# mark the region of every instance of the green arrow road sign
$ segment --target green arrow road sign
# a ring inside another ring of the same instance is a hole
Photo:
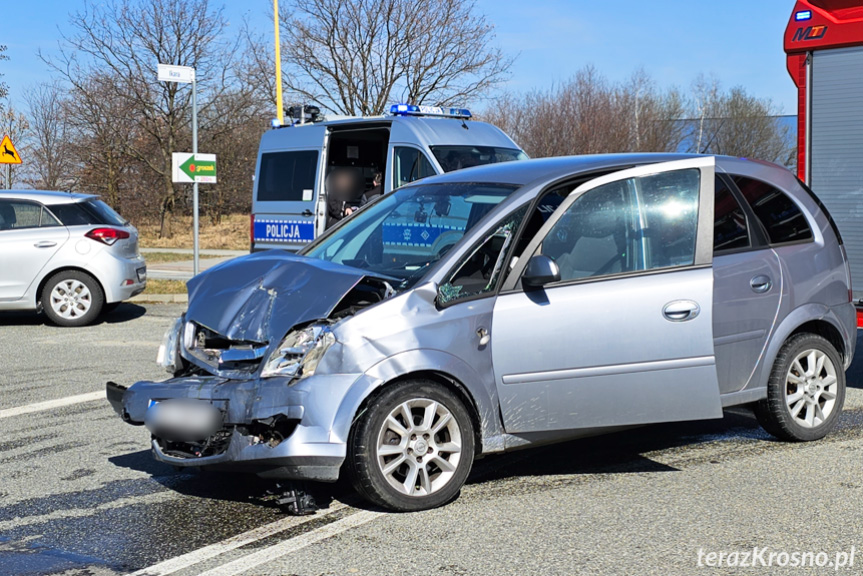
[[[175,153],[172,155],[173,171],[173,181],[179,183],[191,183],[196,181],[200,183],[216,183],[217,179],[216,160],[216,154],[201,154],[193,155],[189,153]]]

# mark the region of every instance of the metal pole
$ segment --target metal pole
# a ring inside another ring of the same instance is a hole
[[[813,72],[813,53],[809,52],[806,57],[805,65],[806,79],[805,77],[806,86],[805,121],[804,158],[804,182],[811,187],[812,181],[812,162],[811,158],[812,128],[812,100],[813,92],[812,88]]]
[[[280,56],[280,28],[278,4],[278,0],[274,0],[274,27],[275,49],[276,100],[277,112],[277,116],[280,126],[284,124],[284,111],[282,89],[281,59]]]
[[[193,275],[199,274],[199,187],[196,177],[193,186],[193,222],[194,252]],[[197,129],[197,114],[196,91],[196,70],[193,74],[192,85],[192,149],[193,157],[197,163],[198,144]]]
[[[6,184],[6,188],[7,190],[11,190],[11,164],[7,164]]]

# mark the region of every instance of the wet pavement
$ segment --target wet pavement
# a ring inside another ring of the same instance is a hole
[[[415,514],[379,514],[365,505],[343,484],[309,486],[324,509],[313,517],[284,516],[266,496],[275,484],[248,476],[190,472],[155,462],[148,453],[148,432],[122,423],[104,400],[0,418],[0,576],[96,576],[134,573],[223,576],[231,574],[686,574],[723,571],[696,566],[698,547],[716,551],[756,546],[831,552],[857,545],[861,550],[857,568],[843,573],[863,573],[863,475],[863,358],[849,370],[849,388],[840,428],[824,441],[807,444],[781,443],[765,434],[746,410],[728,412],[724,420],[661,425],[481,459],[458,500],[441,509]],[[163,376],[153,361],[161,334],[183,307],[123,305],[97,327],[59,330],[21,313],[0,315],[0,347],[4,369],[0,375],[0,410],[97,391],[110,379],[124,383]],[[774,567],[725,573],[784,573]]]

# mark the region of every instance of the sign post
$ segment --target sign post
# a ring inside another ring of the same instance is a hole
[[[170,65],[158,63],[158,80],[163,81],[185,83],[191,83],[192,91],[192,154],[197,156],[197,114],[196,91],[196,78],[195,69],[191,67]],[[193,275],[199,274],[199,198],[198,181],[195,177],[193,185],[193,236],[194,240]]]
[[[11,141],[8,135],[4,135],[0,144],[0,164],[6,164],[6,189],[11,189],[11,168],[12,164],[21,164],[22,161],[17,151]]]

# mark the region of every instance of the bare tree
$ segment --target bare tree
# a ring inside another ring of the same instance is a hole
[[[494,30],[483,15],[477,14],[474,0],[293,0],[282,4],[280,18],[283,31],[282,52],[286,58],[289,89],[305,100],[337,113],[353,115],[374,115],[383,113],[388,102],[396,99],[417,104],[448,105],[483,96],[507,76],[513,60],[491,45],[494,39]]]
[[[106,4],[86,5],[84,10],[70,16],[70,23],[74,33],[63,41],[60,57],[56,60],[45,59],[74,89],[87,90],[81,83],[99,69],[110,81],[108,87],[135,111],[137,128],[146,136],[132,141],[127,152],[159,177],[161,191],[159,203],[160,236],[170,236],[170,216],[180,193],[171,180],[171,154],[189,146],[190,90],[186,85],[155,81],[157,63],[164,63],[195,67],[202,112],[227,90],[232,80],[235,45],[222,41],[227,23],[221,9],[212,9],[207,0],[109,0]]]
[[[8,95],[8,87],[5,83],[0,80],[0,113],[3,109],[3,101]],[[5,53],[7,49],[7,45],[0,45],[0,62],[9,60],[9,57]],[[0,74],[0,79],[5,75]]]
[[[533,157],[631,151],[675,151],[685,135],[679,121],[684,109],[683,99],[676,90],[660,91],[643,71],[637,71],[627,83],[612,84],[592,66],[586,66],[564,83],[545,91],[535,90],[524,95],[509,93],[502,96],[482,117],[499,126],[512,136]]]
[[[24,98],[28,108],[27,113],[30,122],[31,142],[32,170],[34,177],[31,183],[35,188],[50,189],[69,189],[72,183],[72,157],[68,135],[68,123],[64,100],[64,94],[58,82],[34,85],[25,91]]]
[[[787,126],[782,125],[778,117],[780,111],[770,98],[759,98],[749,94],[741,87],[735,87],[724,93],[717,80],[707,81],[700,76],[693,85],[693,97],[690,146],[692,152],[718,154],[755,158],[787,164],[793,162],[794,144],[790,140]]]
[[[22,154],[27,155],[29,130],[29,123],[25,115],[16,111],[8,101],[4,102],[0,101],[0,135],[8,135],[13,142],[20,156]],[[21,165],[10,166],[4,170],[0,170],[0,174],[2,178],[3,187],[11,187],[17,182],[23,180],[21,171],[22,167]]]

